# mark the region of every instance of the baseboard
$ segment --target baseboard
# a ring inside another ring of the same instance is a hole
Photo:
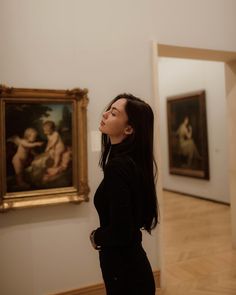
[[[55,295],[105,295],[105,291],[104,284],[98,284],[94,285],[81,288],[68,291],[60,293],[52,294]]]
[[[222,201],[211,199],[197,195],[186,193],[180,191],[168,189],[167,188],[163,188],[163,191],[165,191],[174,193],[179,194],[185,196],[191,197],[204,200],[207,201],[208,201],[221,204],[224,205],[230,206],[230,203]]]
[[[105,288],[103,283],[99,284],[98,284],[81,288],[69,291],[53,294],[54,295],[105,295]],[[160,288],[160,271],[158,270],[153,272],[154,277],[156,285],[156,288]]]

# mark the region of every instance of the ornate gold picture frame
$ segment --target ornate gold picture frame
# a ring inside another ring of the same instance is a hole
[[[3,212],[10,209],[72,202],[77,203],[88,200],[89,189],[87,175],[87,106],[88,102],[87,89],[59,90],[12,88],[0,85],[0,134],[1,138],[0,147],[0,211]]]

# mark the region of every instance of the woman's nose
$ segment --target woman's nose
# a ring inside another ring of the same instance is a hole
[[[108,112],[110,111],[107,111],[103,113],[103,117],[105,120],[108,116]]]

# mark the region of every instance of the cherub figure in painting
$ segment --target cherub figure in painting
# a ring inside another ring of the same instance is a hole
[[[67,146],[65,150],[62,155],[60,163],[57,167],[52,167],[48,168],[44,176],[43,177],[43,181],[44,183],[48,182],[53,181],[60,177],[64,171],[66,171],[69,165],[72,160],[72,151],[71,147]]]
[[[49,120],[43,123],[43,129],[44,133],[47,137],[48,142],[45,150],[45,153],[48,153],[50,157],[53,161],[53,168],[57,168],[59,165],[60,164],[62,155],[65,150],[65,146],[59,133],[59,132],[56,131],[56,127],[54,122]]]
[[[27,169],[30,178],[32,183],[37,186],[38,185],[44,185],[57,179],[67,170],[70,163],[72,159],[72,151],[71,147],[65,145],[63,141],[61,136],[57,130],[56,132],[56,126],[54,122],[50,120],[43,122],[43,131],[47,138],[47,143],[44,152],[36,156],[29,167]]]
[[[12,159],[12,162],[14,169],[16,177],[16,182],[18,186],[22,187],[26,187],[29,185],[25,182],[24,177],[24,169],[26,168],[26,164],[30,153],[32,149],[32,148],[42,146],[43,142],[36,141],[37,135],[37,131],[33,128],[27,128],[26,130],[25,128],[23,139],[18,136],[14,136],[8,140],[13,142],[18,146],[17,150]]]

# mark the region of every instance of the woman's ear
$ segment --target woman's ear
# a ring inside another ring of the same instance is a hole
[[[124,133],[125,135],[129,135],[133,133],[133,129],[129,124],[125,129]]]

